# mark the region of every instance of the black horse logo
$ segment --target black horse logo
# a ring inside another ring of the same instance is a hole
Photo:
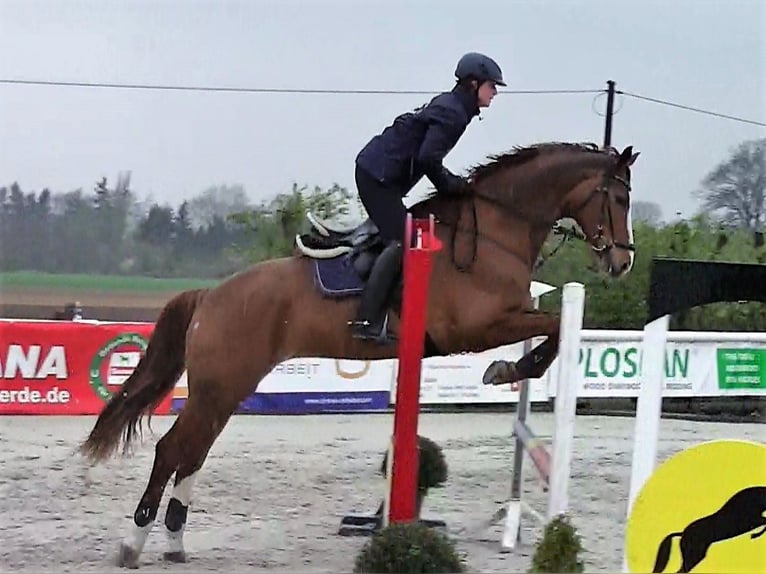
[[[750,539],[756,539],[766,531],[766,486],[756,486],[744,489],[734,494],[718,511],[692,522],[683,531],[670,533],[660,543],[653,572],[658,573],[663,571],[670,557],[672,539],[680,536],[680,547],[682,563],[679,573],[689,573],[704,559],[710,546],[714,543],[732,538],[759,529],[750,535]]]

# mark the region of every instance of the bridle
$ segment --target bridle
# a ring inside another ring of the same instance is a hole
[[[573,211],[573,217],[586,207],[592,199],[600,194],[602,198],[600,213],[601,218],[596,228],[596,232],[591,236],[588,242],[593,250],[598,253],[608,252],[613,248],[620,248],[628,251],[635,252],[635,243],[626,244],[615,240],[614,225],[610,192],[610,182],[616,181],[623,185],[629,194],[631,190],[630,181],[610,171],[605,173],[599,186],[593,189],[588,195]],[[607,244],[604,239],[604,223],[608,223],[610,240]],[[587,235],[583,234],[583,238],[588,241]]]
[[[592,190],[573,211],[573,216],[577,214],[590,204],[592,200],[600,195],[602,199],[600,219],[594,234],[589,237],[584,233],[573,232],[566,230],[552,222],[545,222],[546,227],[553,229],[554,233],[558,233],[563,235],[561,242],[548,257],[552,256],[562,246],[563,242],[573,237],[579,239],[585,240],[596,253],[607,252],[614,248],[621,248],[635,253],[635,244],[615,241],[614,224],[610,191],[610,184],[614,181],[620,182],[630,194],[631,188],[630,181],[616,174],[612,168],[605,172],[599,185]],[[476,261],[478,248],[477,241],[479,235],[475,200],[479,199],[495,205],[507,212],[516,212],[516,208],[493,196],[473,192],[470,197],[473,224],[472,251],[470,260],[468,264],[458,263],[455,258],[455,241],[462,216],[462,206],[460,209],[457,220],[452,227],[450,240],[451,244],[451,262],[459,272],[468,272]],[[486,238],[497,245],[501,250],[510,252],[513,256],[520,256],[514,252],[510,251],[492,238]],[[605,224],[609,226],[610,241],[607,243],[604,239]]]

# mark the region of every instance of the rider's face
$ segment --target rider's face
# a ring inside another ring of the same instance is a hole
[[[481,84],[478,90],[478,101],[479,107],[488,107],[494,97],[497,93],[497,89],[496,85],[494,81],[486,81]]]

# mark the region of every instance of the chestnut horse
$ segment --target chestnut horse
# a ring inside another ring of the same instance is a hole
[[[183,533],[193,485],[211,447],[240,403],[257,389],[259,383],[279,362],[298,357],[377,360],[397,357],[397,342],[384,344],[353,339],[348,322],[354,317],[358,293],[377,248],[376,228],[369,220],[353,230],[333,230],[314,218],[314,231],[298,237],[294,256],[261,262],[227,279],[214,289],[184,291],[171,299],[160,313],[144,356],[132,374],[105,406],[81,450],[93,463],[108,458],[123,440],[125,451],[139,435],[140,423],[172,389],[185,368],[188,376],[188,400],[169,431],[158,442],[148,484],[136,508],[129,535],[121,543],[118,562],[134,568],[155,520],[166,484],[175,472],[174,486],[165,517],[168,560],[184,561]],[[433,255],[426,324],[425,357],[486,350],[540,336],[548,338],[517,362],[495,361],[485,373],[484,384],[500,384],[543,376],[558,352],[559,317],[534,310],[529,293],[533,267],[546,238],[559,218],[574,218],[593,250],[601,271],[617,279],[631,270],[634,252],[630,214],[630,167],[638,155],[628,146],[622,153],[590,144],[544,143],[495,156],[469,173],[473,193],[459,197],[433,196],[411,208],[414,218],[436,217],[436,233],[444,247]],[[401,289],[391,295],[388,330],[397,336]]]

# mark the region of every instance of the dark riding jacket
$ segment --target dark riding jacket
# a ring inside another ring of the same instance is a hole
[[[425,175],[440,193],[459,193],[464,183],[463,178],[455,175],[442,165],[443,160],[456,144],[470,122],[479,112],[476,95],[465,88],[456,86],[453,90],[439,94],[426,105],[411,112],[407,112],[397,117],[394,122],[369,141],[357,156],[356,163],[373,177],[388,187],[396,188],[403,197]]]

